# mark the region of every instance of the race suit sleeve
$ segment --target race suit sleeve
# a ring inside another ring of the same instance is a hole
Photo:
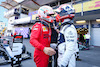
[[[41,24],[37,24],[37,22],[32,28],[30,40],[31,45],[36,48],[42,51],[43,51],[44,47],[41,43],[40,44],[38,40],[39,38],[39,37],[41,34],[42,29]]]
[[[65,51],[61,60],[61,65],[65,67],[68,65],[70,59],[75,52],[76,40],[77,40],[76,29],[69,28],[65,30],[64,34],[66,46],[65,47]]]

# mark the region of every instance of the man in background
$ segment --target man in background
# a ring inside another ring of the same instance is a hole
[[[85,33],[86,43],[86,49],[88,50],[89,49],[89,45],[90,35],[88,32],[86,35]]]

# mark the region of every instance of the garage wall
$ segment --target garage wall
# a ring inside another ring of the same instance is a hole
[[[91,30],[91,45],[98,46],[100,46],[100,23],[96,22],[97,21],[92,21],[92,23],[91,27],[92,25]]]

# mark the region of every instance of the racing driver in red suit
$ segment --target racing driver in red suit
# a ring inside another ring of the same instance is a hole
[[[54,55],[56,53],[55,50],[50,47],[51,35],[50,23],[54,22],[53,21],[53,19],[51,15],[53,15],[54,14],[53,9],[49,6],[43,6],[39,8],[38,13],[38,17],[39,15],[40,22],[36,22],[32,28],[31,37],[30,38],[30,42],[33,47],[35,47],[34,56],[34,60],[36,64],[37,67],[48,67],[49,57],[50,56]]]

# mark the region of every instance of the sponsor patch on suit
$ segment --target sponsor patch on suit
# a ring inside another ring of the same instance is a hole
[[[44,26],[42,27],[44,32],[49,30]]]

